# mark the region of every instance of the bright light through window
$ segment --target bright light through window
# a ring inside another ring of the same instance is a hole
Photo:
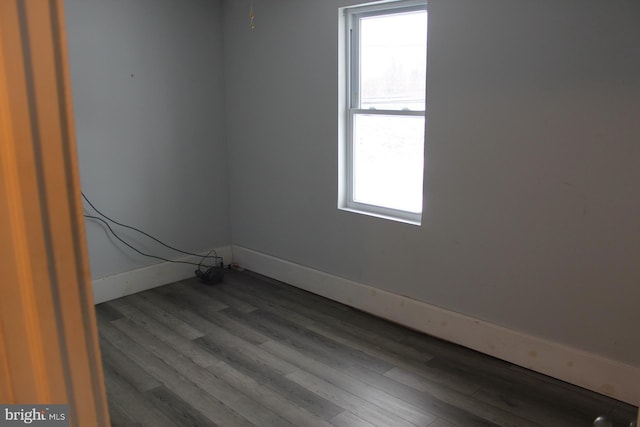
[[[426,11],[367,17],[360,18],[360,108],[399,109],[406,108],[414,110],[425,110],[427,16]]]
[[[420,213],[422,209],[423,145],[424,135],[424,118],[413,116],[389,116],[360,114],[355,116],[353,150],[353,176],[354,180],[353,199],[357,202],[415,213]]]
[[[422,211],[424,154],[427,45],[427,15],[426,4],[404,2],[352,8],[346,11],[347,39],[347,62],[346,109],[345,180],[345,199],[343,207],[366,213],[419,223]]]

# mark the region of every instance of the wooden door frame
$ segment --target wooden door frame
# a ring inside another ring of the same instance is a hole
[[[0,379],[0,403],[45,404],[69,404],[71,426],[110,426],[109,421],[86,246],[75,139],[63,7],[63,0],[1,0],[0,5],[0,248]]]

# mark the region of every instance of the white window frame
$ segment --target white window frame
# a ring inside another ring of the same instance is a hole
[[[403,1],[387,1],[357,6],[342,8],[340,15],[340,26],[344,31],[340,30],[339,45],[340,50],[339,61],[340,74],[339,79],[339,170],[338,208],[344,210],[398,221],[413,224],[420,225],[422,217],[422,211],[417,213],[358,202],[354,200],[353,153],[354,118],[356,114],[395,116],[413,116],[426,117],[426,107],[422,110],[399,110],[365,109],[359,108],[359,51],[359,18],[396,13],[427,10],[427,3],[423,0],[405,0]]]

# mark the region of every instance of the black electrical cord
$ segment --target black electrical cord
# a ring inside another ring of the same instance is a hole
[[[209,284],[213,284],[218,283],[222,281],[224,276],[224,265],[221,260],[219,267],[209,267],[204,272],[201,267],[204,260],[206,256],[201,259],[195,272],[195,276],[200,279],[204,283]]]
[[[119,222],[109,217],[96,208],[87,197],[83,192],[81,192],[82,196],[87,203],[101,216],[113,223],[126,228],[133,230],[150,238],[160,244],[172,250],[188,255],[196,256],[201,258],[201,255],[185,251],[166,244],[153,236],[135,227],[130,226]],[[213,258],[222,262],[223,258],[219,256],[215,250],[211,249],[208,254],[202,257],[202,261],[207,258]],[[213,252],[214,256],[209,255]],[[91,217],[86,215],[85,215],[85,217]]]
[[[196,266],[197,266],[199,271],[203,265],[203,260],[199,263],[195,263],[186,261],[178,261],[172,260],[158,256],[145,253],[139,250],[121,238],[112,228],[107,221],[99,217],[94,216],[90,215],[84,214],[84,217],[102,222],[106,226],[113,236],[128,247],[136,252],[141,255],[148,257],[153,258],[172,263],[186,264]],[[222,259],[221,257],[210,257],[213,258],[217,258]],[[212,268],[212,267],[204,265],[205,267]]]

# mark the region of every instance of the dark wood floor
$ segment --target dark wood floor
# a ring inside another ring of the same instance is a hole
[[[206,286],[194,280],[183,281],[98,305],[97,310],[110,412],[113,426],[276,426],[391,427],[400,426],[461,427],[480,426],[591,426],[596,415],[610,415],[619,426],[627,426],[635,413],[633,407],[413,331],[251,272],[228,272],[222,285]]]

